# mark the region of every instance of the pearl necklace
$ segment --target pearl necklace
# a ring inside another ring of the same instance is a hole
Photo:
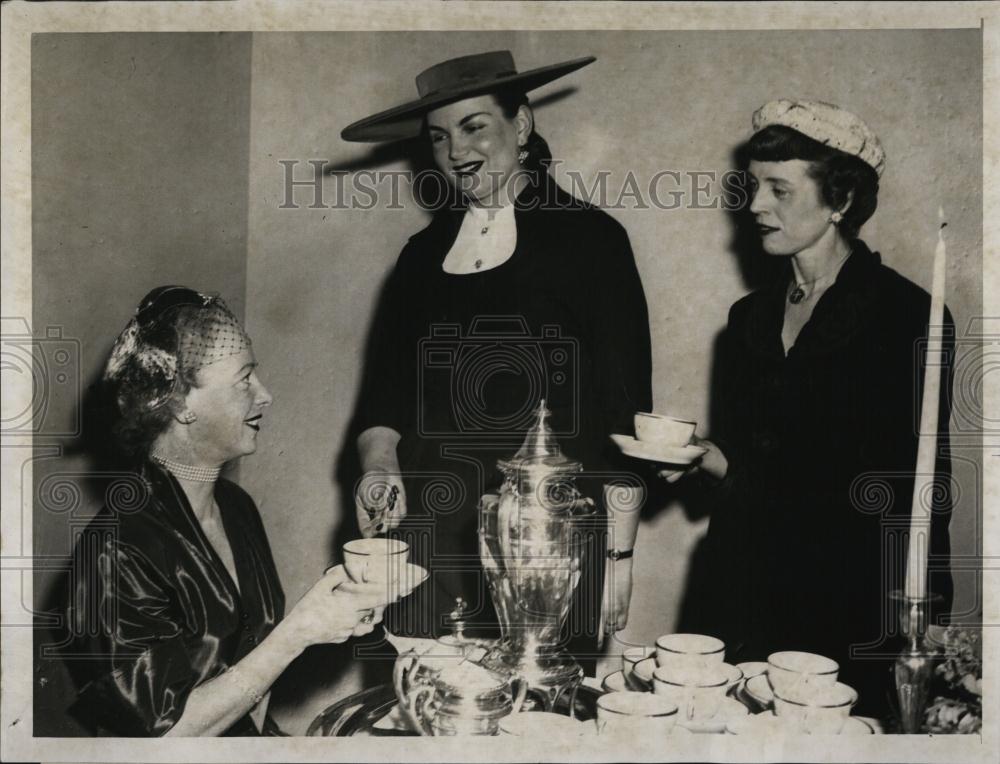
[[[221,472],[221,467],[197,467],[177,462],[156,454],[151,454],[151,459],[178,478],[196,482],[215,483]]]

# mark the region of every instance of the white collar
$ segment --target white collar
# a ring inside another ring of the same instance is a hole
[[[484,207],[472,204],[469,204],[467,208],[467,214],[473,218],[477,223],[496,223],[500,217],[508,220],[513,218],[515,209],[513,204],[503,204],[497,207]]]

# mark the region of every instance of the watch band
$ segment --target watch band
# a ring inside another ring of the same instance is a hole
[[[627,559],[633,557],[634,549],[622,550],[613,549],[607,551],[607,558],[616,561],[622,559]]]

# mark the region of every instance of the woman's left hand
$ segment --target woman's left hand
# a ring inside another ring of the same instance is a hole
[[[707,452],[690,464],[680,469],[665,468],[658,471],[657,475],[669,483],[673,483],[684,477],[703,471],[717,480],[723,480],[728,470],[728,461],[717,445],[710,441],[694,435],[691,440],[690,444],[707,448]]]
[[[603,614],[604,632],[609,635],[622,630],[627,626],[632,587],[632,558],[616,560],[608,560],[605,569],[605,582],[603,602]]]

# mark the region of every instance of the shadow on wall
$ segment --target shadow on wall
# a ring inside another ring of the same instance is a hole
[[[337,645],[319,645],[311,647],[284,672],[273,688],[273,702],[277,711],[303,708],[309,705],[312,698],[329,697],[327,690],[338,686],[358,662],[360,651],[369,654],[361,662],[362,686],[367,687],[391,681],[391,668],[396,652],[382,637],[380,626],[369,635]],[[441,203],[440,195],[433,199],[428,195],[435,189],[450,188],[443,177],[434,167],[426,136],[408,140],[374,145],[360,157],[343,162],[325,164],[322,170],[325,176],[369,170],[405,164],[411,174],[428,173],[437,178],[437,183],[413,185],[415,192],[425,191],[426,196],[415,196],[415,202],[428,212]],[[361,467],[356,446],[357,438],[361,431],[360,392],[356,398],[354,414],[341,440],[342,447],[332,467],[331,479],[336,490],[337,506],[344,508],[340,522],[331,530],[326,558],[336,563],[342,563],[342,544],[360,535],[354,515],[354,488],[361,476]],[[380,287],[375,309],[365,340],[362,361],[362,391],[371,372],[373,355],[380,350],[373,334],[389,306],[386,298],[387,276]],[[323,676],[322,687],[316,680]]]
[[[742,184],[728,189],[735,196],[746,201],[744,205],[726,211],[730,228],[729,251],[736,261],[745,287],[750,293],[779,277],[789,266],[786,258],[768,256],[762,249],[754,218],[749,209],[751,196],[745,173],[749,164],[746,144],[741,144],[732,151],[732,166],[742,174]],[[713,633],[712,617],[706,604],[710,602],[714,576],[719,575],[720,565],[714,558],[705,535],[693,546],[676,626],[677,632]],[[710,516],[717,497],[705,481],[697,479],[681,480],[674,492],[655,496],[648,506],[663,506],[666,500],[678,500],[690,521],[695,522]],[[718,427],[723,384],[721,358],[725,333],[724,328],[715,337],[711,351],[710,384],[708,394],[709,440]]]
[[[94,731],[80,709],[71,709],[78,691],[88,680],[86,658],[74,655],[73,632],[67,616],[75,580],[83,571],[71,569],[68,561],[54,573],[44,570],[36,574],[36,586],[45,588],[37,600],[40,605],[34,616],[35,690],[33,695],[34,735],[41,737],[72,737],[93,735]],[[79,507],[96,509],[107,502],[113,486],[130,467],[115,446],[111,431],[115,407],[107,398],[98,372],[89,382],[79,404],[80,437],[65,444],[61,464],[70,459],[84,465],[73,485],[80,493]],[[66,535],[76,534],[75,518],[67,518]],[[45,502],[36,495],[35,510],[43,510]],[[35,486],[43,484],[36,475]]]

